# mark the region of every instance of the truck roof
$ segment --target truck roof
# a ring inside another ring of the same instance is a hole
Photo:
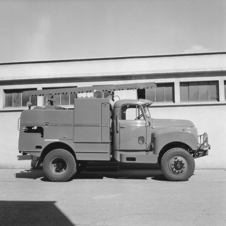
[[[147,105],[151,105],[153,102],[151,100],[141,99],[135,100],[137,99],[122,99],[124,100],[119,100],[114,103],[114,107],[120,107],[125,104],[132,104]]]

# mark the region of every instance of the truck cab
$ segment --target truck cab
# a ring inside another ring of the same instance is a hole
[[[157,163],[157,156],[150,152],[151,137],[152,127],[152,121],[149,109],[149,107],[153,102],[146,100],[120,100],[115,103],[114,108],[114,141],[113,145],[114,149],[114,156],[116,160],[120,162],[124,162],[151,163]]]

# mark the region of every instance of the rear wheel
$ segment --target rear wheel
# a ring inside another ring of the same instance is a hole
[[[189,179],[193,174],[195,169],[195,162],[193,158],[185,149],[181,148],[173,148],[169,150],[163,155],[163,156],[161,160],[161,168],[163,173],[166,178],[172,181],[185,181]]]
[[[73,177],[75,175],[76,171],[76,161],[73,155],[68,151],[64,149],[54,149],[48,153],[44,159],[43,165],[43,169],[46,176],[52,181],[59,182],[63,182],[67,181]]]

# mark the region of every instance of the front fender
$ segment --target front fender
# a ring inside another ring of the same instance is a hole
[[[158,154],[162,149],[165,146],[170,143],[176,142],[179,143],[183,143],[190,147],[193,150],[197,150],[198,144],[198,140],[196,135],[190,131],[177,130],[173,131],[166,130],[162,131],[156,131],[156,132],[152,134],[152,141],[154,150],[153,152],[154,154]]]

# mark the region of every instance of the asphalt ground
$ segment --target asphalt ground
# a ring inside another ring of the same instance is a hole
[[[132,225],[141,226],[147,225],[160,226],[166,226],[170,225],[179,226],[226,226],[226,169],[212,170],[196,170],[193,176],[187,182],[171,182],[167,181],[158,169],[150,170],[151,169],[139,170],[125,169],[117,171],[84,171],[71,181],[63,183],[54,183],[47,180],[44,175],[41,169],[36,170],[22,169],[2,169],[0,172],[0,225],[3,226],[53,226],[70,226],[74,225],[79,226],[100,226]]]

